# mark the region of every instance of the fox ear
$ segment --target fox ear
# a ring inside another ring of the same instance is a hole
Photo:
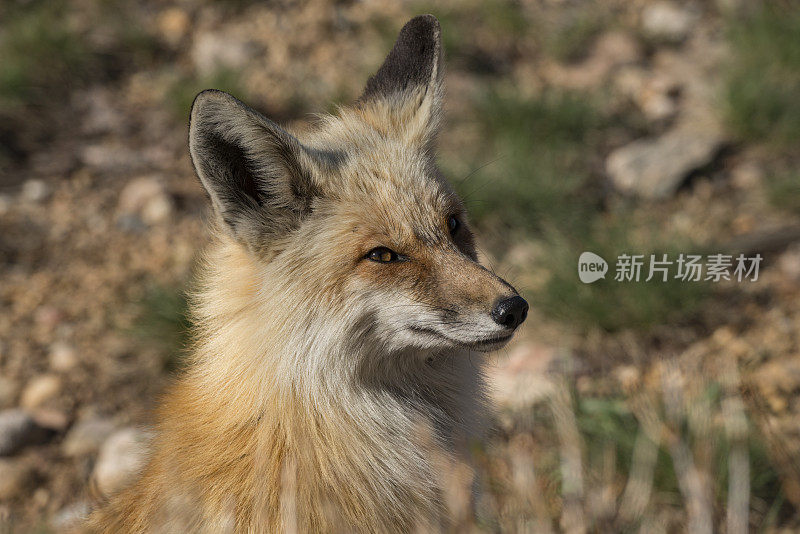
[[[312,199],[318,194],[313,177],[315,166],[314,155],[300,144],[292,135],[230,95],[220,91],[209,90],[201,92],[195,99],[191,111],[189,145],[193,165],[203,185],[211,198],[215,210],[235,238],[253,250],[264,248],[269,242],[271,237],[283,235],[298,226],[302,219],[310,210]]]
[[[443,73],[440,28],[438,20],[432,15],[421,15],[410,20],[401,30],[393,48],[376,74],[369,78],[364,91],[357,104],[364,112],[365,119],[378,129],[390,135],[398,136],[410,144],[425,147],[432,145],[441,120],[443,89],[442,77]]]

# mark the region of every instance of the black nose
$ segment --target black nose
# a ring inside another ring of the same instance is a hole
[[[521,297],[517,295],[509,298],[505,298],[498,301],[490,314],[495,322],[508,328],[515,328],[521,324],[526,318],[529,307],[527,302]]]

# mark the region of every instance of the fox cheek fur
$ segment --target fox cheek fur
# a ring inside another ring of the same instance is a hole
[[[134,484],[106,501],[90,518],[90,530],[107,532],[199,531],[284,532],[291,524],[297,531],[398,532],[447,526],[448,468],[467,459],[467,444],[482,437],[486,411],[480,353],[505,345],[527,314],[527,304],[510,285],[477,263],[473,240],[461,201],[435,167],[433,152],[442,114],[443,72],[439,23],[428,14],[407,22],[385,61],[355,104],[325,118],[302,140],[224,92],[209,90],[198,95],[191,111],[189,147],[195,169],[210,198],[216,218],[214,242],[207,252],[191,306],[195,327],[191,363],[160,404],[150,462]]]

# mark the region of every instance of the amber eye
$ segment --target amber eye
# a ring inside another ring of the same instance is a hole
[[[453,215],[448,218],[447,222],[449,231],[451,235],[454,235],[459,228],[460,226],[460,222],[456,216],[454,215]]]
[[[398,261],[399,257],[397,253],[385,247],[377,247],[368,252],[365,258],[378,263],[389,263],[393,262]]]

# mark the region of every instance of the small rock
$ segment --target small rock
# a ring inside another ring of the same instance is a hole
[[[40,306],[35,313],[35,322],[40,326],[48,330],[54,329],[64,318],[63,313],[57,308],[50,306]]]
[[[678,111],[678,101],[677,97],[679,90],[674,81],[661,77],[653,77],[647,81],[636,99],[639,106],[643,113],[651,120],[655,121],[668,119],[676,115]]]
[[[642,13],[642,29],[644,34],[653,40],[670,43],[679,43],[685,40],[691,30],[696,19],[696,14],[671,2],[663,1],[647,5]]]
[[[222,69],[242,69],[253,56],[255,52],[254,48],[250,42],[244,41],[239,37],[231,35],[225,35],[214,33],[202,33],[196,38],[191,51],[191,56],[196,68],[201,75],[210,75]]]
[[[141,215],[144,222],[150,224],[155,224],[168,219],[171,214],[173,209],[173,205],[171,199],[165,194],[150,199],[141,210]]]
[[[650,70],[637,66],[627,66],[618,73],[614,81],[617,91],[634,102],[650,121],[661,121],[674,117],[679,111],[678,105],[683,93],[683,88],[680,82],[668,73],[654,73]]]
[[[62,450],[65,455],[72,457],[86,455],[95,453],[99,450],[101,446],[115,430],[115,425],[111,420],[98,417],[90,417],[76,423],[68,433],[62,444]]]
[[[0,412],[0,456],[7,456],[12,455],[28,446],[41,444],[52,438],[53,432],[39,425],[32,417],[22,410],[16,409],[11,409]]]
[[[28,493],[29,487],[33,480],[33,472],[31,468],[15,461],[0,459],[0,501],[7,500],[22,496]]]
[[[124,428],[114,433],[103,443],[94,469],[93,476],[98,489],[103,495],[110,495],[123,488],[130,483],[144,466],[149,435],[143,431],[133,428]]]
[[[21,396],[20,404],[23,408],[30,409],[38,408],[59,394],[61,390],[61,380],[56,375],[41,375],[32,379],[24,389]]]
[[[148,176],[135,179],[129,182],[122,191],[119,198],[118,209],[121,217],[126,216],[137,215],[145,224],[156,224],[165,220],[170,216],[173,210],[172,200],[166,192],[160,180],[155,177]]]
[[[78,363],[77,351],[72,345],[62,342],[57,342],[51,345],[49,353],[49,360],[50,366],[54,371],[65,372],[72,370]]]
[[[50,499],[50,494],[46,488],[40,487],[35,490],[31,500],[37,508],[44,508],[47,504]]]
[[[162,39],[169,45],[174,47],[178,45],[186,34],[190,25],[190,19],[186,11],[178,7],[170,7],[159,14],[156,23],[157,30]]]
[[[54,409],[38,409],[30,413],[35,422],[42,427],[60,433],[67,429],[69,423],[69,418],[67,414],[62,411]]]
[[[734,186],[739,189],[752,189],[758,186],[762,183],[764,176],[763,168],[759,165],[753,162],[744,162],[735,166],[731,171],[731,181]]]
[[[90,511],[90,505],[85,501],[79,501],[63,508],[54,515],[50,522],[51,527],[58,532],[70,531],[79,526],[86,520]]]
[[[788,400],[784,397],[773,394],[769,394],[765,396],[765,399],[770,408],[772,412],[779,414],[785,412],[788,406]]]
[[[619,71],[614,80],[617,91],[635,103],[650,120],[659,121],[670,118],[676,115],[678,111],[678,100],[681,90],[680,84],[666,76],[654,75],[649,71],[639,66],[628,66]]]
[[[33,203],[39,203],[47,199],[50,193],[50,189],[47,183],[40,179],[29,179],[23,183],[21,191],[21,196],[23,199]]]
[[[606,161],[606,170],[616,188],[622,192],[650,199],[666,198],[673,194],[691,172],[710,163],[724,143],[722,137],[714,132],[707,132],[677,128],[656,139],[638,140],[611,153]]]

